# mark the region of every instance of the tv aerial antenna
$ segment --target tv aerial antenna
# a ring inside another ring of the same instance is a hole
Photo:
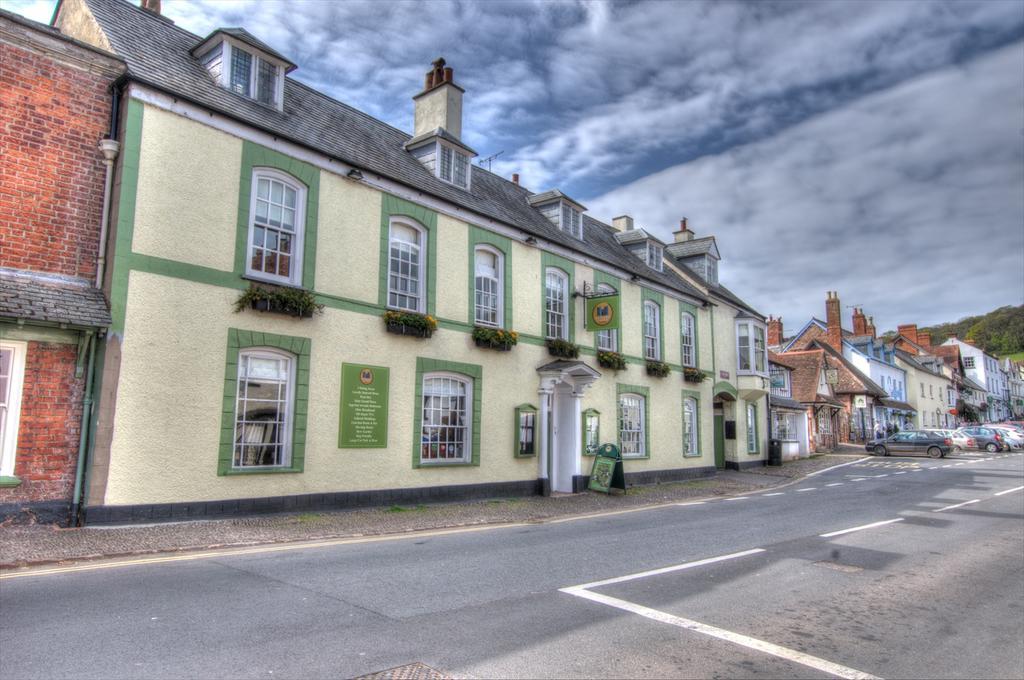
[[[479,166],[483,167],[486,162],[486,169],[490,172],[492,163],[495,159],[504,153],[504,151],[500,151],[477,162]]]

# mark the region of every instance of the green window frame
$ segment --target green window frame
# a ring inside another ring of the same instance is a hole
[[[600,411],[591,408],[583,411],[581,419],[581,431],[582,455],[587,456],[595,456],[600,445]],[[591,442],[589,436],[592,431],[594,435]],[[589,427],[591,423],[595,424],[593,430]]]
[[[697,309],[694,305],[680,301],[679,303],[680,329],[680,364],[685,367],[687,365],[683,359],[682,353],[683,349],[682,340],[682,327],[684,315],[689,314],[693,321],[693,344],[694,362],[693,367],[699,369],[701,364],[700,355],[699,328],[699,317]]]
[[[514,457],[519,458],[532,458],[536,455],[538,446],[538,422],[537,417],[538,409],[533,405],[524,403],[515,408],[514,430],[515,436]],[[532,440],[530,443],[533,449],[529,452],[523,453],[523,422],[522,417],[528,415],[532,415]]]
[[[576,304],[575,295],[575,265],[571,260],[546,252],[542,252],[541,262],[540,289],[541,315],[541,325],[539,335],[542,338],[546,337],[547,324],[546,303],[546,273],[548,268],[560,269],[567,278],[567,296],[566,301],[568,318],[567,322],[568,328],[567,341],[575,343],[575,310]]]
[[[311,344],[310,338],[280,335],[230,328],[228,332],[222,409],[221,434],[218,458],[218,476],[256,474],[296,473],[303,472],[304,464],[308,411]],[[232,467],[234,446],[237,397],[238,359],[241,350],[267,348],[281,350],[295,356],[295,380],[290,465],[286,467],[245,469]]]
[[[472,326],[476,326],[475,307],[475,263],[476,251],[479,246],[488,246],[500,252],[502,261],[503,311],[503,328],[513,330],[513,306],[512,247],[510,239],[474,226],[470,224],[468,244],[468,323]]]
[[[406,200],[386,193],[381,193],[381,211],[378,286],[378,306],[383,309],[388,309],[388,274],[391,220],[395,217],[404,217],[412,220],[426,231],[427,239],[426,247],[427,253],[426,262],[421,265],[426,267],[426,314],[436,316],[437,232],[437,213],[429,209]]]
[[[412,465],[414,469],[426,468],[480,466],[480,436],[482,393],[482,367],[478,365],[421,357],[417,357],[415,395],[414,404],[412,454]],[[452,373],[472,381],[472,413],[470,438],[471,442],[471,461],[421,462],[423,394],[423,379],[425,374],[435,372]]]
[[[644,456],[629,456],[628,459],[647,459],[651,458],[650,441],[650,416],[651,408],[649,387],[617,383],[616,388],[616,438],[620,451],[622,450],[621,429],[621,397],[625,394],[635,394],[644,397]]]
[[[252,142],[245,140],[242,147],[242,152],[234,267],[234,274],[246,278],[246,261],[248,257],[250,212],[251,208],[254,172],[262,168],[272,169],[286,174],[305,186],[306,191],[304,217],[302,268],[301,280],[298,287],[315,290],[316,253],[318,218],[320,170],[314,166]],[[278,284],[268,281],[274,285],[291,285],[284,283]]]
[[[684,458],[697,458],[702,457],[702,445],[700,411],[700,392],[691,390],[682,390],[682,412],[683,434],[684,441],[682,450]],[[688,454],[686,452],[686,439],[685,420],[686,400],[692,399],[694,403],[694,420],[696,448],[695,452]]]
[[[664,341],[664,294],[647,288],[641,288],[641,298],[640,333],[642,340],[645,336],[645,326],[644,311],[645,303],[649,301],[655,303],[658,307],[658,361],[665,362]],[[647,360],[644,346],[642,341],[641,350],[641,357]]]

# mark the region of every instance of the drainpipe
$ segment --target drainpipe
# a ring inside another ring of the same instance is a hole
[[[98,249],[97,271],[95,285],[98,289],[102,287],[105,266],[107,243],[107,236],[109,224],[111,191],[114,173],[114,162],[120,150],[120,145],[115,139],[105,138],[99,142],[99,150],[104,154],[105,172],[104,194],[102,206],[101,227]]]
[[[87,445],[93,405],[93,392],[95,365],[96,343],[95,331],[86,331],[86,340],[89,356],[86,377],[84,398],[82,404],[82,415],[80,429],[80,440],[78,450],[73,497],[70,509],[70,526],[80,526],[80,508],[87,451]]]

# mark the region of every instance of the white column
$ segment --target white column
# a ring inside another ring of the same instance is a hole
[[[542,386],[538,392],[539,398],[538,441],[539,445],[538,464],[538,479],[547,479],[549,466],[548,462],[549,454],[548,425],[550,418],[551,397],[552,391],[550,387]]]

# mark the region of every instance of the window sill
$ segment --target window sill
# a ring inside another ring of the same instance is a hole
[[[21,485],[22,481],[18,477],[14,476],[0,476],[0,488],[13,488]]]
[[[418,462],[413,466],[417,469],[442,468],[457,467],[478,467],[480,463],[475,463],[471,461],[454,461],[450,462]],[[526,457],[531,457],[535,454],[531,454],[530,456],[523,456]]]
[[[685,459],[696,459],[704,457],[702,453],[686,454],[684,452],[683,457]]]
[[[644,454],[646,455],[632,455],[627,456],[622,454],[622,460],[643,460],[650,459],[650,455]]]
[[[311,289],[306,288],[299,283],[266,277],[262,277],[249,273],[241,274],[241,278],[246,281],[276,286],[282,288],[287,288],[299,290],[306,290],[313,293]]]
[[[297,473],[303,472],[303,468],[289,467],[283,467],[279,468],[254,468],[250,469],[244,468],[229,468],[221,472],[221,476],[240,476],[262,474],[274,474]]]

